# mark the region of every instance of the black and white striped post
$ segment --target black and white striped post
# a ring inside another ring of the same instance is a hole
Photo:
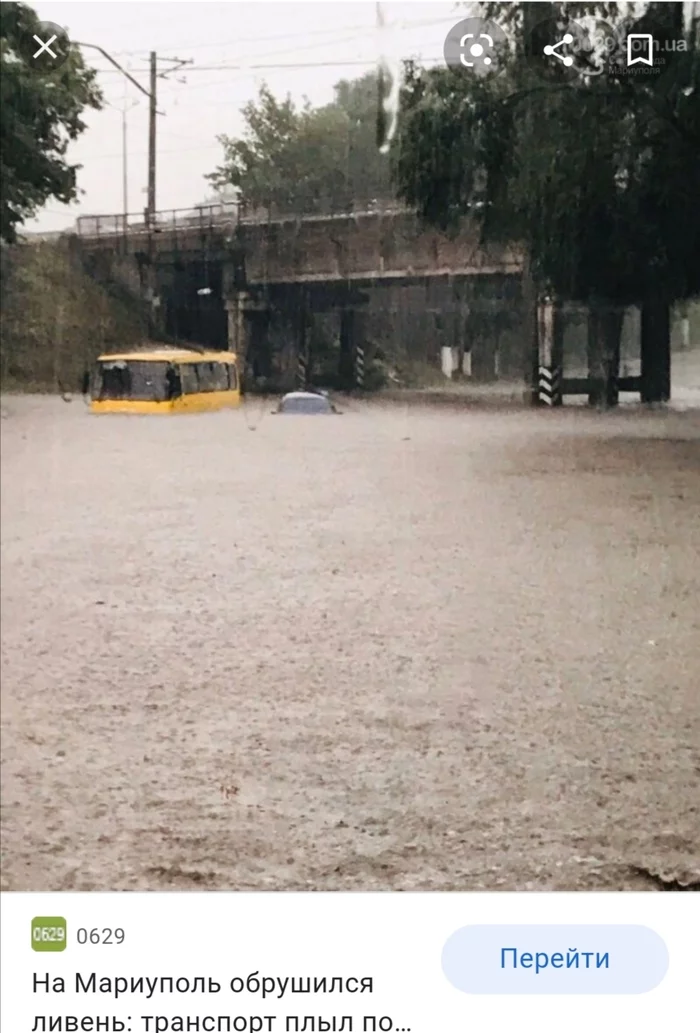
[[[354,364],[355,378],[355,384],[361,391],[364,387],[365,379],[365,351],[363,345],[357,345],[355,349],[355,360]]]
[[[298,355],[297,361],[296,382],[300,390],[304,390],[307,386],[308,382],[309,362],[308,355],[301,351]]]
[[[539,366],[539,379],[538,383],[539,401],[541,405],[550,406],[560,405],[562,403],[561,388],[561,378],[560,371],[555,367]]]
[[[551,298],[545,298],[539,305],[538,319],[539,353],[538,378],[538,403],[543,406],[552,407],[561,405],[563,401],[562,390],[562,375],[561,334],[557,322],[558,315],[555,304]]]

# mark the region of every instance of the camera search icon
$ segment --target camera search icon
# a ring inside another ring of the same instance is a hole
[[[480,33],[477,41],[469,43],[470,40],[475,40],[474,33],[465,33],[460,40],[460,61],[465,67],[474,68],[475,60],[482,59],[484,66],[492,65],[492,59],[489,55],[488,51],[493,49],[494,42],[492,37],[486,33]],[[480,40],[486,41],[486,46],[480,42]],[[467,56],[473,59],[467,61]]]
[[[506,33],[493,21],[476,18],[464,19],[453,27],[446,37],[443,51],[446,64],[456,71],[477,73],[481,75],[498,70],[499,49],[507,44]]]

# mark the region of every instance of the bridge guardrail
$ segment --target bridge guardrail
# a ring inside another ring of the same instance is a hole
[[[355,216],[398,215],[411,212],[411,209],[392,200],[360,203],[341,209],[332,209],[322,212],[303,212],[271,207],[246,208],[233,203],[198,205],[191,208],[166,209],[157,211],[149,224],[144,213],[117,214],[109,213],[79,216],[72,229],[50,232],[29,232],[25,236],[29,242],[58,239],[75,235],[86,241],[113,243],[120,241],[148,239],[151,234],[176,235],[221,237],[231,235],[239,224],[257,225],[272,222],[284,222],[292,220],[302,220],[306,222],[340,220]]]
[[[150,219],[146,213],[132,214],[106,214],[81,216],[77,218],[75,227],[78,237],[108,237],[138,235],[151,232],[155,233],[179,230],[196,230],[207,232],[235,225],[238,221],[239,213],[237,205],[230,209],[217,205],[203,205],[190,208],[159,210]]]
[[[306,213],[267,207],[251,209],[235,204],[200,205],[190,208],[158,210],[149,221],[144,213],[134,214],[103,214],[79,216],[76,221],[75,231],[80,238],[95,239],[129,237],[138,237],[149,234],[186,233],[214,234],[232,232],[238,224],[258,224],[273,221],[284,221],[297,218],[305,221],[339,219],[360,215],[397,214],[409,209],[395,201],[375,201],[349,206],[345,209]]]

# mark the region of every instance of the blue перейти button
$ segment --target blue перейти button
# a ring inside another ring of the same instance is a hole
[[[443,950],[442,961],[443,972],[452,985],[463,992],[471,994],[641,994],[654,989],[663,980],[669,965],[668,949],[660,936],[648,927],[633,925],[475,925],[461,928],[450,937]]]

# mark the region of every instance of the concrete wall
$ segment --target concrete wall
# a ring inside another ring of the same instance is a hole
[[[288,220],[265,224],[250,224],[239,227],[238,241],[245,254],[246,279],[250,284],[294,281],[301,282],[443,275],[475,274],[504,271],[517,272],[521,267],[521,258],[514,248],[496,247],[485,250],[480,247],[474,228],[467,228],[455,238],[424,228],[413,213],[394,214],[371,214],[318,219]]]

